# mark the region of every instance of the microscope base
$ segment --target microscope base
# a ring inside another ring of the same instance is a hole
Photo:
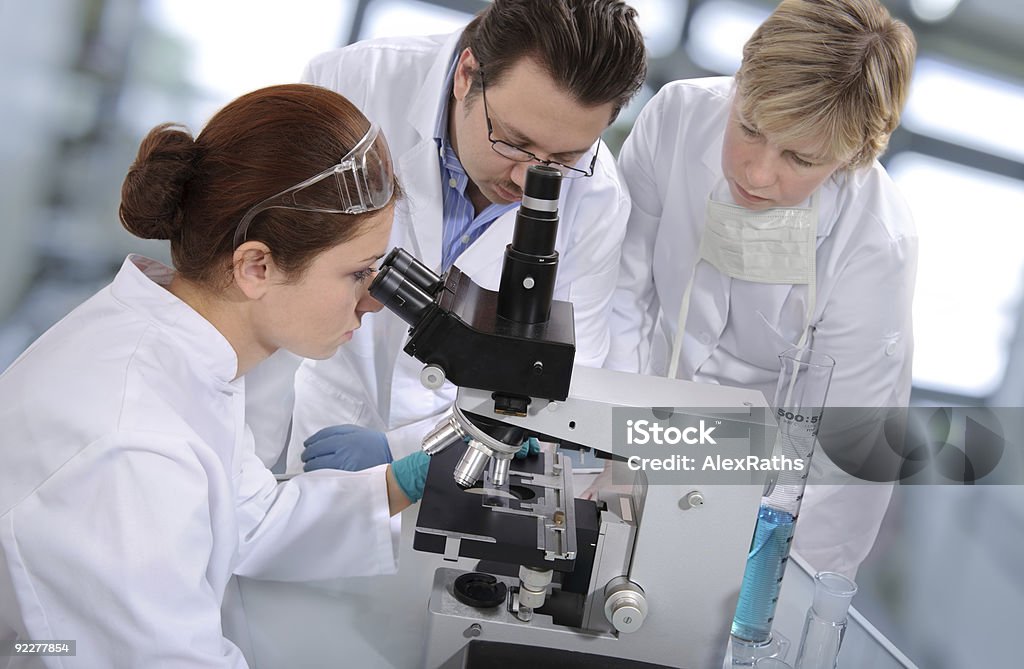
[[[427,646],[424,669],[461,669],[476,666],[508,666],[500,661],[502,657],[539,669],[544,667],[602,669],[663,669],[680,665],[665,664],[656,660],[673,654],[673,647],[650,648],[650,640],[623,634],[591,633],[554,624],[550,616],[535,613],[529,623],[522,622],[509,610],[508,603],[489,609],[477,609],[458,601],[452,594],[454,579],[466,572],[441,567],[435,573],[428,609]],[[510,589],[518,584],[519,579],[497,576]],[[678,648],[679,639],[672,639],[671,644]]]

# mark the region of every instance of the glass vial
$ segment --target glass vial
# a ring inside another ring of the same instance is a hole
[[[814,576],[815,586],[812,606],[808,610],[796,659],[795,669],[835,669],[839,652],[847,626],[847,612],[852,599],[857,590],[856,583],[840,574],[833,572],[820,572]]]

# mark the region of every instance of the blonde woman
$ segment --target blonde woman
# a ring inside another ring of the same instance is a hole
[[[917,259],[917,238],[908,207],[878,160],[897,125],[907,95],[916,49],[913,33],[875,0],[784,0],[746,43],[741,67],[735,76],[670,82],[646,105],[622,150],[619,164],[631,192],[632,206],[614,305],[612,344],[608,367],[758,389],[771,401],[779,370],[778,354],[795,346],[809,346],[836,359],[828,404],[849,407],[907,406],[910,391],[912,347],[911,306]],[[892,486],[850,485],[809,487],[797,529],[796,549],[816,567],[853,575],[874,542]],[[829,458],[819,457],[813,464],[826,467]]]

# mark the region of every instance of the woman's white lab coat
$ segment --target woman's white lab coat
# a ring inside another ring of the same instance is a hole
[[[77,655],[70,667],[244,667],[245,630],[234,575],[281,580],[309,580],[394,571],[397,539],[388,511],[384,466],[358,473],[327,471],[304,475],[279,485],[254,454],[252,438],[244,423],[244,382],[235,379],[237,359],[231,346],[210,323],[164,288],[172,270],[136,255],[127,259],[113,282],[45,333],[0,378],[0,639],[76,639]]]
[[[708,195],[720,183],[722,143],[732,89],[732,78],[707,78],[669,83],[645,106],[622,150],[619,163],[633,201],[614,306],[612,345],[607,367],[665,375],[684,290],[697,258]],[[828,399],[830,407],[906,407],[909,398],[912,349],[911,308],[917,253],[917,237],[907,205],[882,167],[877,162],[867,168],[832,178],[821,187],[816,259],[817,293],[809,345],[837,360]],[[779,370],[778,354],[798,343],[806,315],[808,287],[733,281],[704,261],[697,269],[683,343],[679,375],[693,380],[760,389],[771,403]],[[818,567],[853,572],[870,549],[887,505],[891,486],[854,485],[843,488],[821,486],[807,492],[796,537],[797,550]],[[845,507],[858,513],[834,513]]]
[[[362,42],[317,56],[308,66],[302,80],[330,88],[346,96],[382,129],[387,138],[406,197],[396,215],[390,244],[403,247],[437,272],[441,265],[442,203],[438,150],[434,135],[438,110],[449,92],[444,84],[461,33],[446,36],[385,39]],[[402,351],[409,326],[389,312],[367,315],[352,341],[329,361],[306,361],[296,376],[291,468],[302,465],[297,459],[303,440],[324,426],[350,422],[388,432],[389,443],[396,457],[413,452],[454,400],[455,389],[450,383],[438,391],[426,390],[418,378],[423,365]],[[611,151],[601,148],[593,177],[563,181],[559,208],[560,222],[556,244],[560,259],[554,298],[574,302],[577,364],[601,366],[609,346],[608,322],[629,206],[628,194],[619,179]],[[499,217],[455,262],[482,287],[497,290],[505,247],[511,241],[516,210]],[[267,393],[268,401],[248,405],[257,423],[274,423],[266,415],[283,410],[283,391]],[[265,431],[271,440],[282,437],[283,429]],[[264,434],[257,434],[257,442],[262,445]],[[271,446],[267,461],[276,454]]]

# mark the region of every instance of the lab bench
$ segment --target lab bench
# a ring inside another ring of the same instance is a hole
[[[457,562],[444,561],[440,555],[414,552],[412,542],[418,504],[403,512],[398,572],[394,575],[342,579],[312,583],[287,583],[242,579],[241,589],[253,645],[255,669],[359,667],[369,669],[420,669],[426,641],[427,605],[435,569],[442,566],[472,570],[477,561],[459,557]],[[839,669],[916,669],[915,665],[896,648],[852,607],[839,661]],[[773,628],[791,642],[786,659],[793,664],[807,610],[813,597],[813,573],[799,557],[793,555],[784,579]]]

